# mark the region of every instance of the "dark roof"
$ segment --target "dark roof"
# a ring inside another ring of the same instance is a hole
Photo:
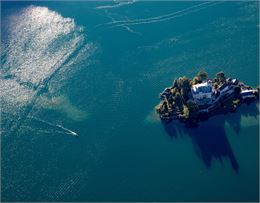
[[[228,78],[225,80],[229,81],[232,81],[232,78]]]
[[[219,89],[221,92],[224,88],[228,86],[227,82],[226,84],[225,82],[220,88],[219,86]]]
[[[247,91],[249,92],[242,92],[241,95],[244,96],[249,96],[253,95],[253,92],[251,91]]]

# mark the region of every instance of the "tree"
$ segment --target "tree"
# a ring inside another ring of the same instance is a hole
[[[238,105],[240,102],[240,100],[238,99],[236,99],[232,101],[233,106],[234,105]]]
[[[217,89],[218,87],[218,83],[216,81],[213,85],[214,89]]]
[[[178,81],[179,85],[180,89],[181,87],[181,92],[183,96],[183,97],[187,98],[188,96],[188,94],[191,88],[190,83],[190,81],[187,77],[183,76],[185,77],[180,77]]]
[[[200,109],[199,108],[198,104],[193,101],[189,100],[187,103],[187,106],[190,112],[196,112]]]
[[[167,101],[164,101],[162,104],[162,111],[163,113],[167,113],[168,112],[168,108]]]
[[[189,108],[185,105],[183,105],[183,117],[186,121],[189,117],[190,113],[189,112]]]
[[[182,101],[181,96],[179,92],[177,92],[174,97],[174,100],[177,106],[181,106],[182,105]]]
[[[173,83],[173,87],[176,88],[178,88],[178,83],[177,79],[174,79]]]
[[[173,96],[169,96],[168,100],[169,104],[172,104],[173,102]]]
[[[183,82],[183,78],[181,77],[180,77],[176,80],[177,82],[177,87],[180,88],[181,88],[181,86]]]
[[[177,89],[175,87],[171,89],[172,96],[173,95],[175,95],[177,91]]]
[[[200,78],[197,76],[195,76],[192,81],[192,85],[195,85],[201,82]]]
[[[207,72],[203,71],[199,71],[197,75],[199,79],[203,81],[207,80],[208,76]]]
[[[238,86],[237,85],[234,89],[234,91],[237,96],[240,95],[241,91],[241,88]]]
[[[222,81],[226,79],[225,76],[224,72],[220,71],[222,72],[218,72],[216,75],[216,78],[220,80],[221,81]]]
[[[161,103],[159,104],[155,107],[157,113],[161,113],[162,109],[162,104]]]
[[[190,91],[191,86],[190,85],[190,80],[188,78],[184,77],[182,85],[182,88],[186,94]]]

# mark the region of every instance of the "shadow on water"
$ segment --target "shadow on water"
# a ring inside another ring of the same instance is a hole
[[[242,117],[252,116],[256,118],[259,113],[256,101],[248,106],[244,104],[239,108],[235,114],[220,115],[210,118],[208,121],[202,122],[196,127],[189,128],[180,123],[176,121],[172,122],[162,122],[165,130],[172,139],[176,139],[180,136],[188,135],[191,139],[194,146],[195,151],[198,156],[204,163],[207,168],[210,168],[213,159],[218,159],[223,165],[223,158],[228,158],[232,167],[235,172],[239,172],[239,165],[233,152],[226,133],[225,128],[225,122],[238,134],[241,128]]]

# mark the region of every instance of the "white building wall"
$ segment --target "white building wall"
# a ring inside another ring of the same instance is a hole
[[[205,98],[208,99],[212,98],[212,93],[203,93],[199,92],[201,93],[197,94],[192,93],[192,95],[194,99],[199,99],[197,100]]]

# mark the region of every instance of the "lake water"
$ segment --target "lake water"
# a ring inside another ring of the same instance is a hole
[[[158,94],[176,78],[182,76],[192,77],[202,68],[212,77],[219,71],[224,71],[229,76],[236,78],[254,87],[259,84],[259,36],[258,2],[162,2],[115,1],[105,2],[2,2],[1,23],[1,75],[0,79],[1,111],[1,191],[2,201],[250,201],[259,201],[259,104],[243,105],[236,113],[211,118],[194,129],[188,129],[178,122],[163,125],[154,111],[154,106],[159,102]]]

